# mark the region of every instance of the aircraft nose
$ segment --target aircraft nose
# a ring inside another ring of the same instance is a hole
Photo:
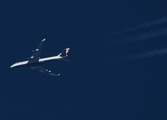
[[[13,68],[14,66],[15,65],[11,65],[10,68]]]

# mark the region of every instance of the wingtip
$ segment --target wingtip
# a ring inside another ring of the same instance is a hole
[[[45,41],[47,39],[45,38],[41,41]]]

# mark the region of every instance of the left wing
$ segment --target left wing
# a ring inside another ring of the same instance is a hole
[[[39,60],[39,56],[41,53],[43,44],[46,39],[43,39],[35,50],[31,51],[33,52],[33,55],[29,58],[29,62],[27,63],[32,63],[40,61]]]
[[[34,71],[43,73],[43,75],[47,75],[56,76],[60,76],[60,74],[56,74],[52,72],[51,71],[51,70],[46,69],[41,66],[36,66],[38,67],[32,67],[30,68],[34,70]]]

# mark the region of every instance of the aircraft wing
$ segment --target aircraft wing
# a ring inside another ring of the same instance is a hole
[[[51,70],[46,69],[41,66],[36,66],[38,67],[32,67],[30,68],[34,70],[34,71],[43,73],[43,75],[47,75],[56,76],[60,76],[60,74],[56,74],[52,72],[51,71]]]
[[[35,50],[31,51],[33,52],[33,55],[29,58],[29,62],[27,63],[32,63],[40,61],[39,60],[39,56],[41,53],[43,44],[46,39],[43,39]]]

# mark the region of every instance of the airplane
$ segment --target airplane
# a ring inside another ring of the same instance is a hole
[[[68,53],[70,49],[71,48],[66,48],[60,53],[56,56],[48,57],[44,58],[40,58],[40,54],[41,54],[43,43],[44,43],[46,39],[44,38],[40,43],[36,49],[31,51],[33,52],[33,53],[31,57],[27,58],[27,60],[15,63],[9,67],[12,68],[21,68],[28,67],[32,69],[32,71],[33,69],[35,73],[38,72],[44,73],[42,74],[44,75],[59,76],[60,76],[60,74],[56,74],[51,71],[51,70],[46,69],[41,65],[47,64],[45,63],[49,63],[51,62],[60,60],[69,61],[67,58],[68,57]]]

